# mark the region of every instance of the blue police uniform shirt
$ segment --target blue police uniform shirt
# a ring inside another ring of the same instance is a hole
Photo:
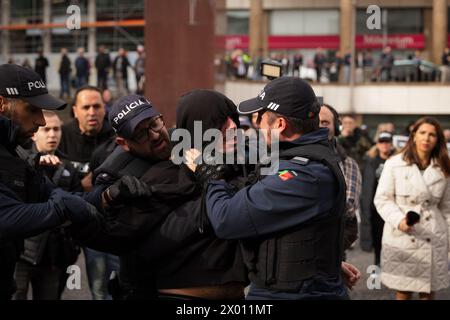
[[[235,193],[232,187],[224,181],[213,181],[209,184],[206,196],[206,205],[208,216],[217,236],[224,239],[239,239],[256,237],[284,230],[315,219],[323,218],[332,213],[338,190],[336,179],[331,171],[323,164],[315,161],[301,162],[289,160],[280,160],[278,173],[267,176],[253,185],[247,187]],[[308,298],[312,283],[317,284],[317,278],[308,285],[308,279],[298,294],[280,293],[262,288],[258,288],[252,285],[247,298],[290,299]],[[294,146],[306,145],[328,139],[328,129],[320,129],[291,142]],[[344,297],[346,293],[340,278],[331,281],[323,279],[325,286],[334,293],[332,297],[340,296]]]

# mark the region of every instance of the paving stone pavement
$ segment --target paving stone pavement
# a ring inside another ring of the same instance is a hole
[[[355,247],[347,252],[347,261],[355,265],[360,270],[362,275],[360,280],[352,291],[350,291],[350,297],[354,300],[395,300],[395,292],[381,285],[381,289],[376,289],[370,290],[367,285],[369,276],[367,272],[367,267],[373,264],[373,253],[368,253],[361,250],[357,243]],[[76,264],[80,267],[82,276],[81,281],[81,290],[68,290],[67,287],[63,295],[63,300],[91,300],[92,298],[88,286],[85,268],[84,255],[81,254]],[[436,299],[441,300],[450,300],[450,288],[437,292]],[[374,283],[373,281],[369,281],[370,285]]]
[[[355,265],[361,272],[361,278],[355,287],[350,293],[351,300],[395,300],[395,292],[386,288],[382,284],[380,289],[369,289],[368,286],[369,273],[367,273],[367,268],[374,263],[374,254],[362,251],[357,243],[352,250],[347,250],[347,261]],[[436,292],[436,300],[450,300],[450,288]],[[369,281],[369,286],[373,287],[374,281]],[[414,299],[418,299],[417,294]]]

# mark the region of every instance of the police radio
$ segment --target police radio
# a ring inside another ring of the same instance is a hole
[[[262,76],[266,76],[269,80],[272,80],[282,76],[282,63],[279,62],[274,60],[268,59],[266,59],[261,62],[260,73]]]

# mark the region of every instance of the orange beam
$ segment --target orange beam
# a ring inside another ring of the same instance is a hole
[[[95,27],[93,28],[110,27],[120,26],[123,27],[145,27],[145,20],[141,19],[136,19],[134,20],[126,20],[116,21],[112,20],[108,21],[84,22],[81,22],[81,28],[88,28]],[[49,23],[45,24],[41,23],[42,24],[12,24],[5,26],[0,26],[0,30],[16,30],[39,29],[67,28],[65,23]]]

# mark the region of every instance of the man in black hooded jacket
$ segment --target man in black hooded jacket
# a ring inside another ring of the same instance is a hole
[[[116,206],[118,202],[114,197],[114,187],[108,200],[111,207],[115,207],[105,225],[99,227],[94,225],[79,231],[78,236],[87,246],[121,255],[120,281],[122,290],[118,297],[128,299],[141,299],[154,298],[156,294],[161,298],[180,298],[233,299],[243,298],[247,277],[239,246],[236,241],[225,241],[217,239],[203,217],[201,197],[194,176],[185,165],[178,166],[169,160],[170,148],[167,132],[163,124],[162,117],[143,96],[131,95],[117,101],[110,114],[110,120],[118,135],[117,142],[121,147],[115,150],[96,172],[97,183],[106,183],[123,175],[132,175],[151,185],[153,192],[149,200],[130,202]],[[189,94],[181,99],[178,108],[181,114],[179,124],[187,129],[193,120],[202,120],[206,115],[211,122],[204,125],[205,130],[211,127],[220,129],[227,119],[236,115],[236,108],[231,101],[219,93],[205,90]],[[209,113],[196,112],[195,105],[210,108]],[[122,110],[133,110],[125,114]]]

